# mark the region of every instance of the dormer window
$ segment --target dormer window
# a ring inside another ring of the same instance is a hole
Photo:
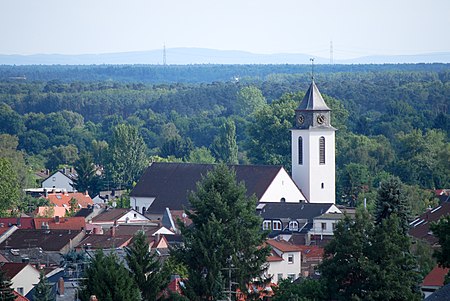
[[[289,230],[292,231],[298,231],[298,222],[296,221],[290,221],[289,224]]]
[[[271,228],[271,221],[263,221],[263,230],[270,230]]]
[[[273,224],[273,230],[278,230],[278,231],[282,229],[282,223],[279,221],[274,221]]]

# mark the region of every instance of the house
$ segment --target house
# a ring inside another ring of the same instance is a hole
[[[317,266],[322,262],[324,253],[324,249],[322,247],[315,245],[308,245],[310,246],[302,245],[298,246],[301,251],[302,256],[302,260],[301,273],[303,277],[309,277],[315,274]]]
[[[317,234],[324,234],[323,231],[316,232],[316,227],[323,227],[323,221],[332,230],[332,224],[337,222],[343,216],[341,211],[334,204],[318,203],[259,203],[256,209],[256,213],[261,216],[263,220],[261,229],[270,231],[269,237],[274,237],[279,236],[287,241],[296,236],[303,236],[303,241],[299,243],[309,245],[312,240],[314,243],[317,239]],[[332,231],[326,231],[326,235],[332,235]],[[323,235],[318,237],[323,239]]]
[[[168,208],[166,208],[161,221],[162,225],[168,229],[175,232],[176,234],[180,234],[178,223],[179,222],[183,223],[186,227],[193,223],[192,222],[187,216],[184,210],[171,210]]]
[[[318,216],[313,219],[313,227],[309,230],[307,244],[311,244],[324,245],[330,241],[333,237],[336,224],[345,216],[341,213],[337,212],[330,211],[332,212],[322,214],[322,215]]]
[[[57,230],[43,229],[39,230],[27,229],[17,229],[0,244],[0,253],[12,262],[27,262],[35,264],[58,265],[60,264],[62,258],[62,254],[66,254],[78,244],[84,236],[84,231],[78,230]]]
[[[446,301],[450,300],[450,284],[448,284],[446,285],[430,295],[423,300],[425,301]]]
[[[57,207],[63,207],[67,210],[69,210],[71,205],[70,202],[72,199],[76,199],[76,205],[78,209],[91,207],[94,205],[93,201],[87,193],[73,192],[71,193],[65,192],[61,193],[49,193],[46,197],[49,201],[49,202]]]
[[[429,296],[439,289],[444,286],[444,284],[445,276],[449,273],[450,269],[448,268],[443,268],[436,265],[433,269],[424,279],[421,285],[421,289],[424,294],[425,298]]]
[[[267,242],[271,249],[271,255],[267,259],[268,267],[265,273],[267,277],[272,277],[272,282],[277,283],[283,279],[290,279],[293,281],[301,276],[301,267],[302,263],[301,254],[301,248],[288,242],[281,239],[268,239]]]
[[[438,243],[438,239],[432,233],[429,228],[430,223],[437,222],[440,218],[450,214],[450,202],[445,202],[434,208],[428,210],[410,223],[409,235],[413,236],[414,238],[422,240],[426,242],[432,246],[434,246]]]
[[[34,285],[38,283],[40,274],[38,270],[31,265],[27,263],[3,263],[0,265],[0,269],[5,272],[7,277],[11,280],[12,285],[11,286],[16,292],[23,296],[27,294],[34,288]]]
[[[73,192],[76,191],[73,187],[73,181],[77,176],[73,168],[69,168],[69,169],[58,170],[49,176],[44,180],[42,181],[41,186],[43,188],[48,190],[49,191],[56,188],[58,189],[62,189],[69,192]]]
[[[140,224],[138,225],[147,224],[152,224],[151,220],[142,214],[137,211],[132,209],[122,208],[108,208],[100,213],[94,217],[88,222],[97,225],[98,225],[104,228],[109,228],[114,225],[127,224]]]
[[[30,301],[29,299],[24,296],[20,294],[15,291],[13,291],[14,297],[15,295],[15,300],[13,301]]]
[[[139,212],[144,212],[153,219],[161,219],[166,209],[177,210],[182,210],[190,207],[188,200],[188,193],[196,190],[196,185],[208,172],[214,168],[214,164],[171,163],[154,162],[147,168],[130,194],[131,206]],[[244,182],[246,187],[248,196],[255,195],[258,201],[263,202],[306,202],[306,199],[300,190],[282,166],[275,166],[237,165],[232,165],[238,182]]]

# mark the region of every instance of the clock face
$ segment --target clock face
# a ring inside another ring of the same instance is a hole
[[[304,123],[304,119],[305,120],[303,115],[299,114],[297,117],[297,123],[300,125]]]
[[[324,115],[321,114],[317,116],[317,122],[318,124],[322,124],[324,123],[326,119]]]

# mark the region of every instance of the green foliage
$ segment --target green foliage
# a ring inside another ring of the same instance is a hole
[[[218,162],[222,162],[228,164],[238,164],[238,147],[236,141],[236,128],[235,124],[232,120],[228,120],[221,126],[220,131],[218,136],[216,136],[211,147],[213,153]]]
[[[440,247],[439,249],[435,249],[434,256],[437,260],[440,266],[450,268],[450,215],[447,215],[439,220],[439,221],[430,225],[430,229],[437,238],[438,238]]]
[[[248,86],[241,88],[238,92],[236,100],[236,107],[235,109],[238,114],[244,116],[248,116],[255,112],[264,107],[267,103],[261,91],[257,87],[253,86]]]
[[[11,281],[6,275],[5,271],[1,270],[0,271],[0,301],[14,301],[16,298],[11,287],[12,283]]]
[[[377,225],[381,224],[383,220],[388,218],[394,214],[400,219],[400,225],[404,233],[406,234],[409,228],[410,208],[403,190],[403,185],[399,179],[395,177],[391,177],[391,178],[384,182],[382,182],[378,192],[376,203],[375,222]]]
[[[33,300],[38,301],[52,301],[55,299],[52,293],[52,286],[48,281],[43,270],[41,270],[40,273],[39,281],[35,288],[33,299]]]
[[[85,270],[84,278],[81,283],[80,297],[82,301],[88,301],[91,295],[96,295],[98,300],[107,301],[132,301],[141,300],[141,295],[138,288],[129,272],[113,253],[106,256],[99,250],[95,255],[86,271]]]
[[[216,162],[215,158],[212,155],[209,149],[205,147],[200,147],[202,148],[196,148],[191,151],[187,160],[187,162],[194,163],[206,163],[211,164]]]
[[[86,152],[81,152],[78,159],[75,163],[74,167],[77,174],[77,178],[73,180],[73,187],[78,191],[83,193],[88,190],[89,195],[94,196],[100,191],[99,186],[100,182],[100,178],[96,174],[96,168],[91,154]]]
[[[48,155],[48,158],[46,166],[51,170],[56,170],[59,166],[64,165],[62,166],[73,165],[78,159],[78,148],[74,145],[70,144],[66,146],[62,145],[57,147],[53,146]]]
[[[428,243],[421,240],[413,240],[412,244],[411,251],[417,260],[418,265],[420,273],[423,278],[433,269],[436,264],[436,260],[433,257],[433,249]]]
[[[113,128],[113,132],[110,144],[109,145],[108,160],[105,167],[106,171],[106,176],[115,184],[116,188],[131,188],[134,181],[137,181],[148,162],[146,156],[147,148],[138,132],[137,128],[124,124],[120,124]]]
[[[207,174],[197,186],[197,190],[189,196],[192,210],[185,212],[192,221],[192,226],[186,228],[183,224],[179,224],[185,245],[172,251],[170,255],[188,268],[189,276],[186,285],[186,294],[192,300],[216,300],[223,295],[224,284],[230,280],[227,273],[223,273],[223,268],[234,267],[231,280],[237,282],[242,291],[246,292],[245,286],[256,277],[260,277],[265,268],[265,259],[268,254],[268,249],[261,246],[265,240],[266,234],[260,231],[261,219],[253,213],[256,203],[256,197],[247,198],[244,185],[236,183],[235,172],[222,164]]]
[[[126,253],[126,258],[128,266],[132,273],[134,279],[141,292],[143,299],[150,301],[157,300],[158,294],[167,286],[169,277],[164,270],[162,270],[161,265],[156,254],[149,251],[149,243],[145,234],[143,231],[138,231],[133,238],[130,246],[125,249]]]
[[[278,286],[274,288],[274,297],[271,299],[274,301],[317,301],[326,300],[326,295],[325,293],[326,289],[323,284],[320,280],[309,279],[305,279],[300,282],[293,282],[289,279],[285,279],[278,283]]]
[[[21,202],[19,203],[18,208],[19,211],[25,213],[31,213],[37,209],[39,207],[49,206],[50,204],[49,200],[41,197],[42,198],[33,198],[33,197],[29,195],[25,195]]]
[[[14,208],[18,205],[20,194],[20,188],[18,180],[16,171],[14,169],[12,163],[8,159],[0,157],[0,212],[0,216],[5,216],[7,210]]]

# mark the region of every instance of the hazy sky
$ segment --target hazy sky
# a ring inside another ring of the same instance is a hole
[[[228,0],[36,0],[0,0],[0,54],[25,54],[48,53],[73,54],[139,51],[162,49],[164,43],[167,48],[182,47],[196,47],[229,50],[241,50],[256,53],[302,53],[329,58],[331,40],[333,41],[334,59],[340,59],[375,54],[411,54],[450,51],[450,0]]]

